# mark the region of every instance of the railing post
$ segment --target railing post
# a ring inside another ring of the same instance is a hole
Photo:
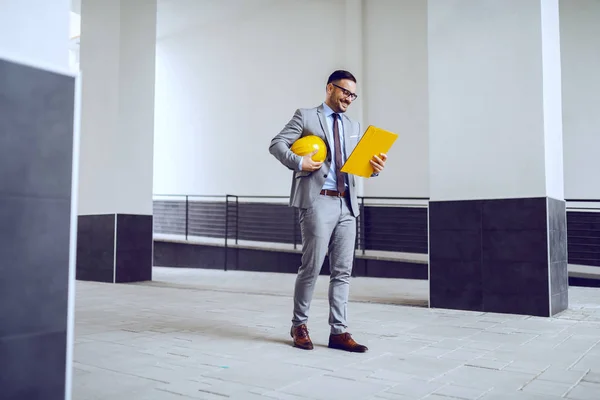
[[[228,199],[229,195],[226,195],[225,198],[225,239],[224,252],[225,250],[224,259],[224,271],[227,271],[228,251],[228,232],[229,212]]]
[[[361,197],[361,207],[360,205],[361,210],[361,214],[360,223],[361,227],[360,232],[362,246],[362,254],[364,255],[366,250],[366,246],[365,225],[365,212],[364,201],[364,197]]]
[[[235,238],[235,242],[236,246],[238,244],[239,234],[239,199],[237,195],[236,198],[236,223]]]
[[[235,250],[235,266],[236,270],[239,270],[239,247],[237,247],[239,236],[239,198],[236,194],[236,222],[235,241],[236,245]]]
[[[187,194],[185,197],[185,238],[186,242],[188,240],[189,226],[189,197]]]

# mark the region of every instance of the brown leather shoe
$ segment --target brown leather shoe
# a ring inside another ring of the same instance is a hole
[[[309,336],[307,326],[304,324],[301,325],[296,327],[292,327],[290,332],[292,337],[294,341],[294,347],[296,347],[307,350],[313,350],[313,344]]]
[[[351,352],[365,352],[369,349],[366,346],[358,344],[357,342],[352,339],[351,334],[346,332],[342,334],[330,334],[328,347],[330,348],[343,350]]]

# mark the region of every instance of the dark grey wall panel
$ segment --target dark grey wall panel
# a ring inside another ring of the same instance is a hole
[[[148,215],[139,215],[117,214],[117,230],[115,263],[115,283],[135,282],[151,280],[152,276],[152,251],[153,247],[152,216]]]
[[[425,263],[410,262],[397,260],[391,260],[362,257],[358,256],[355,260],[353,275],[360,276],[382,278],[411,279],[424,280],[428,280],[428,265]]]
[[[439,307],[478,311],[483,311],[482,218],[482,203],[478,201],[456,201],[452,202],[431,202],[429,206],[430,274],[430,299],[432,307]]]
[[[427,208],[402,207],[400,206],[384,207],[366,206],[360,221],[363,235],[358,240],[359,248],[388,251],[428,254],[428,241]],[[229,215],[229,237],[234,239],[236,226],[240,240],[289,243],[301,243],[301,236],[298,219],[294,217],[294,210],[285,205],[268,203],[239,203],[239,210],[235,210],[235,203],[231,201]],[[554,230],[561,233],[551,233],[551,240],[558,240],[553,236],[567,234],[568,252],[568,262],[574,264],[600,266],[600,213],[567,211],[567,229]],[[224,201],[204,202],[190,202],[190,234],[211,237],[224,237],[225,233],[226,216]],[[186,222],[185,201],[180,200],[166,201],[154,201],[154,229],[156,233],[176,234],[184,235]],[[493,226],[530,224],[533,218],[538,225],[543,222],[538,211],[531,209],[528,202],[524,200],[513,203],[510,207],[515,207],[511,222],[493,219],[494,211],[493,207],[487,209],[490,217],[487,223]],[[475,221],[463,212],[468,210],[457,209],[455,214],[446,217],[454,220],[463,229],[467,229],[469,221]],[[448,226],[445,221],[433,221]]]
[[[65,386],[67,321],[68,315],[69,263],[74,100],[75,78],[6,61],[0,59],[0,226],[0,368],[0,397],[10,399],[63,399]]]
[[[364,228],[364,236],[363,241],[366,246],[366,249],[412,253],[427,254],[428,248],[427,208],[403,207],[374,207],[365,206],[362,218],[365,221],[359,221]]]
[[[104,214],[102,215],[84,215],[78,217],[77,259],[76,264],[76,280],[104,282],[111,283],[114,281],[115,237],[115,214]]]
[[[70,227],[70,199],[25,197],[0,196],[0,253],[2,257],[0,263],[0,338],[13,335],[25,335],[65,330],[67,318],[67,305]]]
[[[216,246],[204,246],[185,243],[154,241],[154,266],[163,266],[189,268],[218,269],[224,269],[225,257],[225,251],[224,247]]]
[[[571,286],[592,287],[600,287],[600,279],[593,279],[582,277],[569,277],[569,285]]]
[[[296,273],[301,263],[301,253],[299,252],[231,247],[205,245],[190,243],[183,243],[155,240],[154,245],[154,265],[158,266],[215,269],[225,269],[225,257],[227,253],[227,269],[263,272]],[[353,271],[353,276],[385,277],[411,279],[427,279],[427,264],[387,260],[358,256],[355,260]],[[322,275],[330,275],[328,258],[326,257],[320,273]]]
[[[569,263],[576,264],[594,266],[600,266],[600,212],[568,211],[567,216],[568,250],[568,259]]]
[[[261,241],[277,243],[295,243],[301,243],[301,234],[295,209],[283,204],[257,203],[240,203],[239,208],[238,225],[239,239],[254,241]]]
[[[238,251],[236,262],[237,260],[237,265],[231,265],[230,268],[238,270],[283,273],[296,273],[301,263],[301,254],[294,252],[273,251],[260,249],[251,249],[239,248],[241,249],[234,249]],[[324,264],[320,272],[322,275],[329,274],[329,269],[328,260],[325,260]]]
[[[567,270],[566,253],[565,208],[564,201],[544,198],[510,199],[431,202],[429,207],[430,229],[430,286],[431,306],[434,307],[546,316],[566,308]]]
[[[71,183],[74,101],[74,78],[0,60],[0,170],[2,174],[0,193],[4,195],[27,196],[70,199]]]
[[[151,280],[152,274],[153,219],[151,215],[109,214],[101,215],[87,215],[79,216],[77,251],[77,258],[76,279],[81,280],[114,283],[136,282],[140,281]]]
[[[64,400],[65,388],[66,338],[66,329],[58,331],[33,335],[23,335],[0,338],[0,377],[1,399],[12,400],[35,400],[39,399]]]

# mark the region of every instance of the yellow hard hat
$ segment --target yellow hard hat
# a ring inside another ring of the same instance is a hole
[[[309,154],[317,150],[317,153],[312,156],[312,160],[318,162],[323,162],[325,159],[327,154],[327,150],[325,142],[319,137],[315,135],[309,135],[300,138],[293,143],[291,147],[291,151],[300,156],[304,156]]]

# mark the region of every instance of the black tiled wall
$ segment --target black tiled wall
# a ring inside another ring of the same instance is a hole
[[[550,315],[550,297],[556,302],[555,310],[561,310],[565,303],[564,288],[566,272],[566,236],[563,230],[565,215],[564,202],[543,198],[431,202],[429,207],[430,251],[430,299],[432,307],[449,308],[545,316]],[[552,271],[555,284],[551,288],[549,280]],[[548,240],[552,240],[552,252],[548,253]],[[555,254],[555,259],[549,260],[550,254]]]
[[[482,205],[480,201],[458,202],[431,202],[429,206],[430,256],[430,303],[432,307],[452,308],[479,311],[483,309],[482,256]]]
[[[365,233],[364,238],[366,249],[373,250],[394,251],[408,253],[427,254],[428,248],[427,208],[388,206],[365,206],[363,218],[364,222]]]
[[[424,254],[428,253],[428,244],[427,209],[396,206],[376,207],[367,205],[359,223],[364,223],[364,237],[358,244],[361,249],[364,243],[366,249]],[[301,243],[301,237],[297,219],[294,219],[294,211],[286,205],[265,203],[248,203],[240,202],[237,216],[233,202],[229,213],[229,237],[234,238],[236,223],[239,228],[239,239],[269,242],[294,243]],[[600,212],[567,211],[567,227],[568,263],[594,266],[600,266]],[[204,202],[190,202],[189,234],[210,237],[225,237],[225,206],[223,202]],[[184,235],[186,222],[185,201],[154,201],[154,229],[156,233],[175,234]]]
[[[582,265],[595,266],[600,267],[600,212],[578,211],[567,211],[567,218],[568,248],[568,257],[569,263]]]
[[[67,326],[72,160],[74,101],[75,78],[6,61],[0,59],[0,199],[0,312],[0,397],[10,399],[27,399],[42,398],[50,400],[64,399]]]
[[[225,257],[227,253],[227,270],[235,270],[289,273],[296,273],[301,263],[301,254],[297,251],[282,251],[262,249],[255,249],[218,246],[163,241],[157,240],[154,244],[154,265],[160,266],[212,269],[225,269]],[[354,260],[353,275],[358,276],[397,278],[427,280],[427,265],[422,263],[415,263],[371,258],[358,256]],[[322,275],[329,275],[329,266],[327,256],[321,271]]]
[[[151,280],[152,276],[152,260],[153,244],[152,215],[108,214],[101,215],[89,215],[79,216],[77,252],[77,260],[76,279],[81,280],[115,283],[133,282]]]
[[[76,276],[77,280],[104,282],[112,283],[114,280],[114,262],[115,256],[114,252],[115,236],[115,214],[105,214],[103,215],[84,215],[78,217],[77,259]]]
[[[153,246],[152,215],[133,215],[117,214],[117,223],[116,258],[115,279],[116,283],[120,283],[144,281],[152,279],[152,258]]]
[[[259,241],[263,241],[277,243],[294,243],[294,238],[298,244],[301,242],[301,234],[298,220],[295,216],[296,210],[286,205],[262,203],[240,203],[238,220],[239,224],[239,238],[244,240]],[[235,223],[231,226],[235,227]]]

